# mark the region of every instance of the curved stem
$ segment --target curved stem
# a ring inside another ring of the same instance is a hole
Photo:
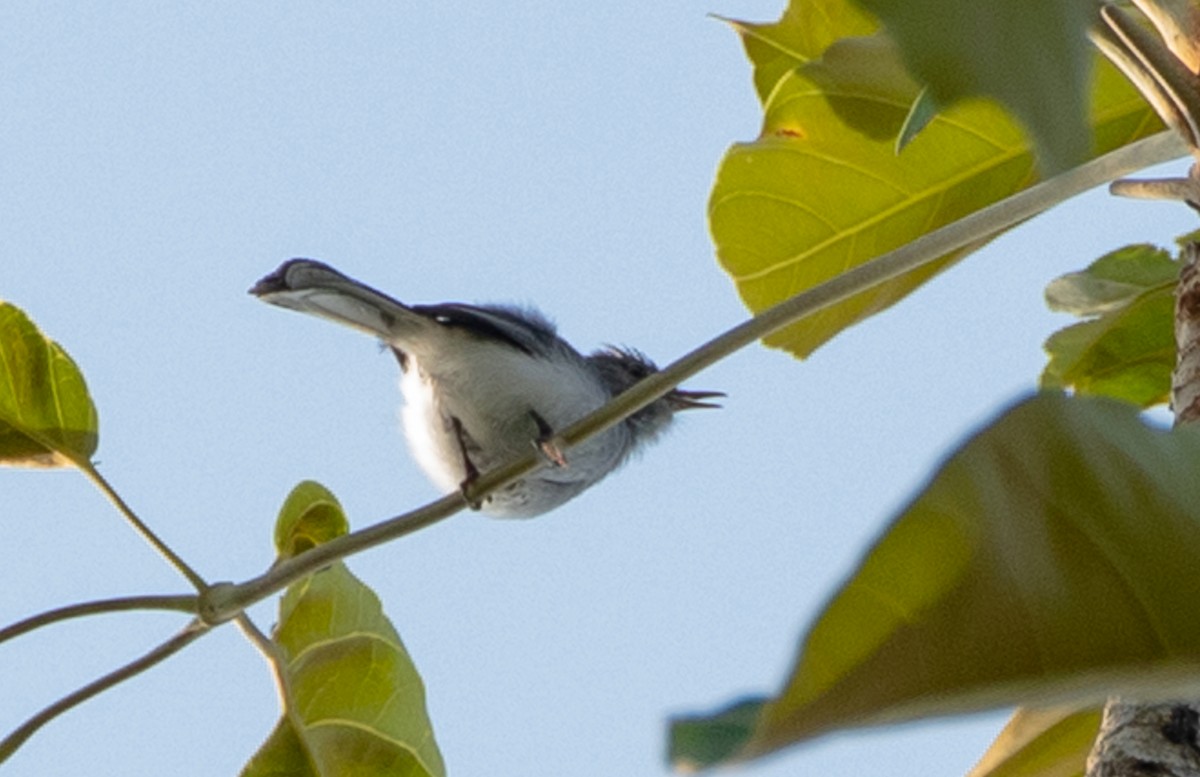
[[[60,699],[32,717],[0,742],[0,764],[6,760],[31,736],[44,725],[72,708],[109,688],[154,666],[180,650],[209,631],[209,627],[195,619],[176,635],[139,658]]]
[[[0,629],[0,643],[47,625],[73,618],[97,614],[133,610],[166,610],[183,612],[193,616],[197,610],[198,597],[194,593],[185,595],[154,595],[123,597],[89,602],[61,607],[32,616]]]
[[[341,559],[436,523],[462,510],[467,504],[462,493],[455,492],[423,507],[336,538],[274,565],[263,574],[239,584],[218,583],[200,595],[199,616],[204,622],[215,625],[236,617],[246,608],[285,588],[289,585]],[[532,454],[517,462],[486,474],[477,481],[483,493],[523,476],[544,462],[539,456]]]
[[[1165,132],[1128,145],[974,213],[784,301],[716,337],[643,380],[560,433],[552,442],[564,451],[601,432],[641,409],[700,371],[744,347],[807,316],[935,260],[952,251],[983,241],[1074,195],[1147,166],[1178,157],[1186,152],[1175,133]],[[239,584],[218,584],[201,595],[200,618],[213,625],[234,617],[245,608],[333,562],[439,522],[545,464],[542,456],[532,453],[521,459],[481,475],[464,494],[454,493],[412,511],[337,538],[277,564],[263,574]]]
[[[275,652],[275,648],[270,636],[261,630],[244,611],[234,619],[237,625],[250,642],[255,645],[268,661],[273,663]]]
[[[89,461],[78,462],[79,467],[90,480],[105,494],[118,510],[142,537],[199,591],[203,592],[208,586],[207,582],[144,523]]]
[[[747,345],[819,311],[936,260],[953,251],[982,242],[1004,230],[1041,213],[1053,205],[1089,189],[1142,168],[1185,155],[1187,150],[1175,133],[1163,132],[1116,150],[969,215],[850,270],[822,284],[799,293],[705,343],[639,383],[564,432],[560,440],[574,445],[639,410],[688,378]]]
[[[275,681],[281,707],[286,715],[293,708],[291,688],[285,668],[285,662],[281,648],[272,641],[271,637],[259,629],[257,625],[244,612],[235,617],[235,622],[249,641],[256,647],[267,663]]]

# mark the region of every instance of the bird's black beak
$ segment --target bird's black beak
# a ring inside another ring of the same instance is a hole
[[[665,395],[673,410],[679,410],[703,408],[721,408],[721,404],[705,401],[714,398],[727,396],[724,392],[714,391],[691,391],[676,389]]]

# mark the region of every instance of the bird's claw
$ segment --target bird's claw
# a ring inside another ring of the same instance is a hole
[[[535,449],[552,465],[558,468],[564,469],[568,467],[568,463],[562,450],[555,439],[554,431],[547,421],[536,411],[530,410],[529,413],[538,428],[538,436],[533,442]]]

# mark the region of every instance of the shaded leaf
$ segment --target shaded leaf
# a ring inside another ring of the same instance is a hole
[[[754,733],[758,717],[767,701],[766,697],[758,697],[737,702],[727,709],[708,716],[673,720],[671,724],[668,758],[670,763],[676,770],[688,773],[723,763],[731,758],[743,748]]]
[[[83,377],[75,363],[59,345],[45,336],[21,310],[10,303],[0,302],[0,464],[20,466],[61,466],[86,464],[98,445],[98,418]]]
[[[1174,334],[1174,293],[1180,265],[1164,251],[1146,244],[1122,248],[1097,260],[1084,271],[1068,274],[1052,282],[1045,292],[1050,308],[1096,318],[1066,327],[1051,335],[1044,346],[1050,358],[1041,377],[1041,387],[1051,389],[1071,387],[1079,394],[1113,397],[1145,407],[1167,401],[1176,357]]]
[[[815,59],[793,56],[783,71],[776,60],[787,55],[781,44],[771,49],[772,59],[755,60],[756,77],[783,72],[767,92],[763,130],[756,142],[733,145],[722,161],[709,202],[709,222],[720,264],[734,279],[743,302],[756,313],[1025,188],[1036,181],[1032,151],[1019,127],[997,106],[977,101],[959,103],[930,117],[919,100],[920,88],[891,67],[875,68],[863,60],[887,61],[887,42],[865,37],[861,20],[835,37],[856,36],[827,46],[830,55]],[[994,235],[981,235],[977,244],[872,288],[790,326],[766,339],[766,343],[804,357],[843,329],[890,306]],[[1137,93],[1110,64],[1096,67],[1089,124],[1097,155],[1153,133],[1162,126]],[[789,29],[796,11],[792,9],[771,30],[772,40],[788,40],[800,34]],[[912,138],[911,128],[902,155],[894,152],[902,129],[913,121],[928,123]],[[747,45],[752,57],[761,49]],[[827,29],[821,40],[836,36]]]
[[[280,618],[272,636],[277,653],[274,659],[285,705],[284,715],[274,732],[242,772],[244,777],[288,774],[429,777],[443,777],[445,769],[426,710],[423,683],[396,630],[384,614],[377,596],[338,562],[289,588],[280,603]],[[347,521],[334,496],[316,483],[304,482],[293,491],[280,514],[275,534],[284,554],[345,532]]]
[[[808,633],[786,687],[762,709],[753,738],[736,757],[751,758],[834,730],[1015,705],[1097,705],[1113,693],[1149,699],[1196,693],[1200,687],[1200,621],[1194,618],[1195,560],[1200,550],[1200,431],[1186,428],[1164,431],[1148,428],[1131,406],[1120,402],[1045,394],[1020,403],[974,437],[942,466],[932,481],[900,515],[826,607]]]
[[[1092,59],[1085,33],[1095,9],[1091,0],[1009,0],[999,3],[979,3],[956,0],[859,0],[863,6],[877,15],[900,45],[912,72],[929,87],[936,102],[943,107],[972,96],[993,97],[1008,108],[1029,130],[1048,169],[1058,171],[1083,162],[1091,152],[1086,121],[1086,86]]]
[[[321,777],[315,768],[295,727],[290,719],[286,716],[280,720],[267,740],[242,771],[243,777]]]
[[[1086,760],[1099,730],[1103,710],[1096,708],[1080,710],[1073,707],[1060,707],[1049,709],[1022,708],[1015,713],[967,777],[1082,777],[1086,770]]]
[[[805,64],[798,71],[823,89],[830,106],[850,128],[877,140],[892,141],[914,120],[913,110],[917,109],[922,89],[907,73],[900,58],[900,51],[892,40],[883,35],[844,37],[830,44],[821,58]],[[863,108],[865,104],[894,106],[885,112]],[[927,125],[936,112],[916,117]],[[904,111],[904,118],[897,124],[896,108]],[[910,130],[915,138],[915,127]]]
[[[1139,244],[1120,248],[1098,259],[1084,271],[1067,274],[1051,282],[1046,289],[1047,305],[1053,310],[1081,316],[1100,315],[1126,306],[1144,292],[1173,284],[1178,280],[1180,265],[1164,250],[1148,244]]]

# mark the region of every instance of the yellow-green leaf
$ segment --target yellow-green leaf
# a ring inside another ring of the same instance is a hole
[[[1029,186],[1036,180],[1033,154],[1023,131],[998,106],[978,101],[961,102],[931,117],[921,110],[918,84],[896,75],[895,67],[873,67],[890,55],[883,39],[862,37],[871,31],[859,19],[838,34],[826,27],[815,43],[838,39],[813,59],[812,41],[798,55],[785,44],[801,34],[790,29],[798,12],[791,9],[770,31],[770,47],[761,28],[752,28],[756,45],[747,44],[759,79],[776,78],[767,93],[762,133],[755,142],[734,145],[722,161],[709,202],[709,222],[720,263],[733,279],[745,304],[756,313]],[[772,335],[765,342],[804,357],[845,328],[894,304],[941,270],[995,235],[984,235],[978,244],[874,287]],[[1109,65],[1100,63],[1095,70],[1089,121],[1095,155],[1109,151],[1160,130],[1161,124],[1134,89]],[[894,146],[909,121],[904,151],[897,156]],[[914,137],[910,115],[927,124]]]
[[[424,685],[398,634],[382,610],[378,597],[339,561],[289,588],[280,603],[280,617],[273,634],[276,668],[285,703],[284,715],[274,732],[242,772],[244,777],[280,775],[444,777],[445,769],[426,710]],[[283,556],[344,533],[348,524],[337,500],[320,485],[305,481],[291,493],[281,513],[275,532]]]
[[[1082,777],[1086,770],[1086,761],[1099,729],[1103,710],[1096,708],[1057,707],[1048,709],[1024,708],[1018,709],[974,768],[968,773],[967,777]]]
[[[348,532],[349,526],[344,512],[332,493],[314,481],[303,481],[294,488],[285,501],[276,523],[275,532],[275,545],[277,554],[280,559],[290,558],[311,548]]]
[[[783,691],[764,706],[749,742],[734,758],[755,757],[834,730],[1009,706],[1097,705],[1113,693],[1147,699],[1200,693],[1200,621],[1194,617],[1195,561],[1200,553],[1200,431],[1183,427],[1168,431],[1148,428],[1131,405],[1107,400],[1044,394],[1018,404],[957,451],[889,528],[811,626]]]
[[[1095,318],[1062,329],[1049,337],[1044,347],[1050,357],[1041,377],[1041,387],[1051,389],[1071,387],[1080,394],[1113,397],[1145,407],[1167,401],[1176,355],[1173,327],[1174,313],[1174,291],[1180,267],[1166,252],[1149,245],[1133,245],[1109,253],[1083,271],[1059,277],[1046,288],[1047,303],[1053,309]]]
[[[746,52],[754,67],[754,82],[760,101],[766,103],[772,90],[785,73],[819,57],[833,42],[842,37],[871,35],[878,27],[878,21],[847,0],[827,0],[823,2],[790,2],[779,22],[763,24],[724,19],[741,35]]]
[[[45,336],[21,310],[10,303],[0,302],[0,464],[20,466],[58,466],[87,464],[98,443],[98,417],[81,372],[62,347]]]

